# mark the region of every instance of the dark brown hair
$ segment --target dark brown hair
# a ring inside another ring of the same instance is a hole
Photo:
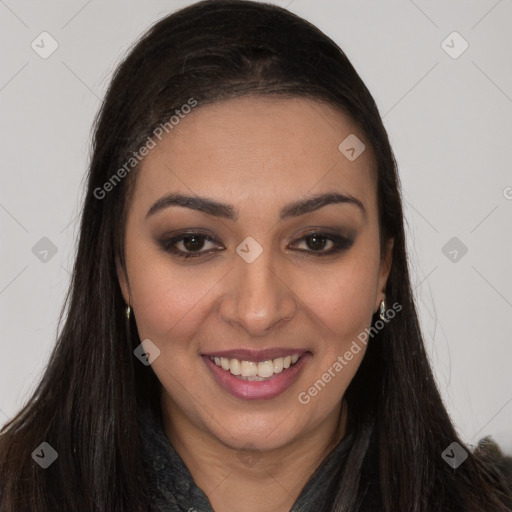
[[[512,510],[510,491],[501,474],[478,452],[472,454],[455,432],[439,394],[425,352],[411,290],[407,263],[400,189],[393,154],[374,99],[341,49],[317,28],[281,7],[243,0],[201,1],[164,18],[152,27],[131,50],[116,71],[96,121],[93,149],[74,269],[57,342],[39,386],[22,410],[3,428],[0,440],[0,512],[63,510],[129,512],[151,510],[145,477],[141,470],[141,444],[139,418],[149,410],[158,411],[161,386],[151,368],[141,365],[132,352],[140,342],[133,319],[129,331],[125,325],[124,302],[116,276],[115,257],[124,265],[123,246],[126,212],[136,174],[136,167],[101,200],[95,194],[161,124],[192,97],[202,105],[251,94],[280,97],[304,97],[323,102],[349,115],[364,130],[375,154],[381,242],[394,237],[393,260],[386,291],[388,302],[402,304],[402,312],[371,340],[362,363],[346,393],[354,442],[337,486],[327,491],[324,511],[352,512],[370,486],[379,488],[385,512],[423,512],[471,510],[481,512]],[[58,462],[43,471],[31,458],[32,451],[45,440],[59,452]],[[455,440],[471,454],[456,471],[449,467],[440,455]],[[371,437],[378,445],[378,477],[371,479],[361,471]]]

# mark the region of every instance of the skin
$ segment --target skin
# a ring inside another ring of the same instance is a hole
[[[131,305],[141,340],[150,339],[162,352],[151,365],[163,386],[162,405],[166,433],[198,485],[204,490],[216,512],[261,512],[270,510],[288,512],[317,466],[344,436],[347,410],[342,398],[364,355],[365,347],[306,405],[299,402],[298,395],[312,386],[371,324],[372,314],[379,309],[391,263],[391,241],[381,259],[379,234],[374,157],[363,133],[348,117],[329,106],[309,99],[273,99],[252,96],[194,109],[146,157],[139,172],[128,214],[125,240],[126,270],[118,266],[119,281],[126,303]],[[199,354],[237,348],[260,349],[275,347],[304,348],[313,354],[298,379],[288,390],[273,399],[252,401],[235,398],[218,385]],[[148,211],[157,200],[170,192],[201,196],[232,205],[238,216],[234,221],[180,206],[169,206],[147,217]],[[332,204],[300,216],[279,220],[279,212],[285,205],[312,195],[335,191],[359,199],[365,211],[350,203]],[[185,231],[207,234],[215,239],[192,247],[179,240],[173,245],[177,249],[210,253],[185,261],[163,248],[159,241]],[[316,247],[305,235],[317,230],[355,238],[350,248],[329,256],[306,255],[305,251],[329,252],[333,244],[330,240]],[[367,147],[355,161],[349,161],[337,147],[350,134],[355,134]],[[253,263],[247,263],[234,250],[249,235],[261,245],[263,252]]]

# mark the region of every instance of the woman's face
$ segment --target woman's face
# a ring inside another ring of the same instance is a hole
[[[247,97],[194,109],[145,157],[138,175],[128,215],[125,241],[126,274],[117,267],[123,294],[133,309],[141,341],[149,339],[161,352],[151,365],[164,388],[163,405],[176,424],[201,431],[236,449],[249,445],[264,451],[306,436],[340,411],[342,397],[363,358],[365,345],[358,340],[382,300],[390,261],[380,258],[374,158],[362,132],[350,119],[324,104],[304,99],[275,99]]]

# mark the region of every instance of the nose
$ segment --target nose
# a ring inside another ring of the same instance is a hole
[[[220,317],[227,323],[241,327],[251,336],[257,337],[266,335],[277,325],[283,325],[291,320],[296,314],[298,307],[298,303],[293,292],[293,283],[286,282],[286,276],[283,272],[279,272],[272,264],[270,252],[264,251],[253,263],[246,263],[242,258],[238,258],[232,272],[228,273],[227,290],[220,307]]]

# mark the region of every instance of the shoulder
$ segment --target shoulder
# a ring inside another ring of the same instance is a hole
[[[485,437],[480,440],[473,454],[479,459],[483,461],[489,469],[501,476],[512,490],[512,457],[504,454],[496,442],[489,437]]]

